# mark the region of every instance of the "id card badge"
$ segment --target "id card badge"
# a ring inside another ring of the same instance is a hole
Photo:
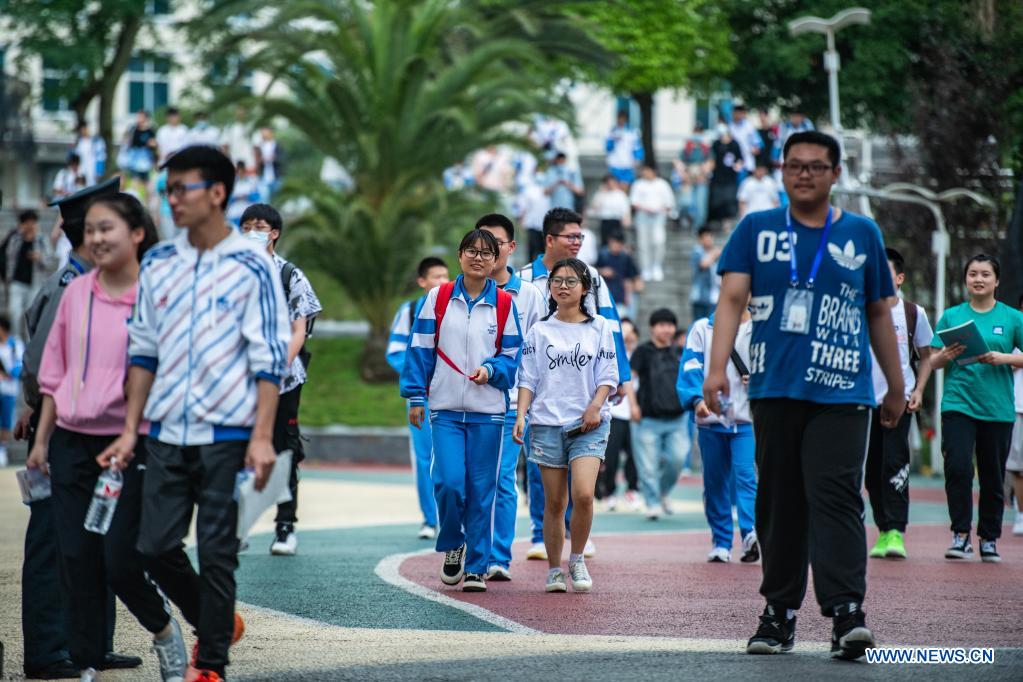
[[[814,296],[813,291],[805,289],[792,287],[786,292],[781,319],[781,331],[789,333],[802,334],[809,334],[810,320]]]

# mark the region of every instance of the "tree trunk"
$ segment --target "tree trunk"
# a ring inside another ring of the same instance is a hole
[[[389,329],[386,322],[381,329],[379,324],[374,324],[371,320],[371,328],[364,347],[360,367],[361,378],[365,381],[371,383],[384,383],[396,381],[398,377],[395,371],[386,361],[386,355],[389,338]]]
[[[125,19],[121,27],[114,53],[110,63],[105,69],[100,91],[99,131],[106,145],[108,155],[107,172],[108,177],[112,172],[115,165],[108,160],[115,157],[113,150],[113,104],[116,88],[124,73],[131,58],[135,42],[142,25],[143,16],[130,16]]]
[[[653,93],[646,92],[642,93],[632,93],[632,97],[636,101],[640,108],[640,123],[645,162],[656,168],[657,164],[654,146],[653,115]]]
[[[1001,298],[1006,304],[1016,307],[1020,296],[1023,292],[1023,179],[1019,183],[1015,199],[1015,203],[1007,230],[1002,253],[1005,254],[1001,269],[1002,276],[1000,282]]]

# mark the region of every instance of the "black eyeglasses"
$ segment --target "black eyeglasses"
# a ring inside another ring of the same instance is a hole
[[[565,288],[572,289],[579,285],[581,280],[577,278],[571,277],[566,278],[564,277],[552,277],[550,280],[551,288]]]
[[[496,257],[493,251],[485,250],[481,250],[469,247],[463,250],[461,253],[470,259],[474,259],[478,257],[485,261],[493,260]]]
[[[186,192],[196,189],[208,189],[214,184],[211,180],[189,183],[176,183],[166,187],[160,191],[160,195],[165,198],[172,196],[179,198],[183,197]]]
[[[804,171],[808,172],[812,177],[820,177],[833,168],[832,165],[819,162],[801,163],[803,162],[785,162],[782,166],[784,174],[791,177],[797,177],[803,174]]]
[[[554,235],[558,238],[563,238],[572,243],[579,242],[577,243],[582,243],[585,238],[585,234],[581,233],[577,233],[573,234],[562,234]]]

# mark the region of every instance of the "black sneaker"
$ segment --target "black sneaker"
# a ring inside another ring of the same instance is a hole
[[[486,582],[483,575],[472,573],[465,573],[462,588],[463,592],[486,592]]]
[[[876,647],[873,633],[865,624],[865,615],[857,603],[850,603],[835,608],[831,646],[831,654],[833,658],[845,660],[855,660],[863,656],[866,649]]]
[[[270,549],[270,554],[276,556],[292,556],[296,554],[297,548],[297,537],[293,523],[277,523],[275,531],[275,536]]]
[[[440,578],[445,585],[456,585],[461,581],[464,574],[463,566],[464,562],[465,546],[463,545],[458,548],[445,552],[445,556]]]
[[[748,642],[746,654],[772,654],[785,653],[791,651],[795,642],[795,628],[796,618],[786,619],[784,615],[785,609],[775,607],[768,604],[760,618],[760,624],[754,636]]]
[[[759,544],[755,530],[751,530],[743,539],[743,553],[740,560],[743,563],[752,563],[758,561],[760,558]]]
[[[970,541],[970,537],[969,533],[954,533],[952,545],[946,551],[944,555],[946,559],[971,559],[973,556],[973,550]]]
[[[981,560],[984,562],[996,563],[1001,562],[1001,558],[996,549],[996,541],[992,540],[984,540],[982,539],[980,543],[980,552]]]

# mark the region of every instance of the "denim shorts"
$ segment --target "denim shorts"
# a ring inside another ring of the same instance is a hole
[[[604,460],[610,429],[610,421],[605,421],[593,430],[571,438],[564,435],[568,427],[529,424],[528,460],[542,466],[557,468],[568,468],[570,462],[576,458],[589,456]]]

